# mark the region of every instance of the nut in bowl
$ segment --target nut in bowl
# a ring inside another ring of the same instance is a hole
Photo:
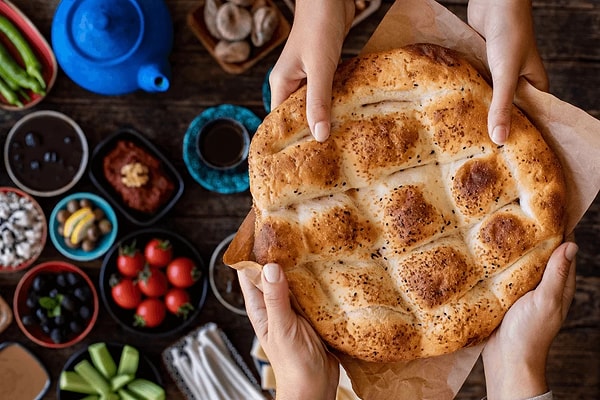
[[[114,211],[108,202],[101,197],[91,193],[82,192],[69,195],[58,202],[50,216],[49,223],[50,238],[59,252],[68,258],[78,261],[89,261],[104,255],[113,244],[116,238],[118,229],[118,221]]]
[[[45,245],[47,236],[46,219],[43,211],[37,201],[27,194],[18,189],[9,187],[0,187],[0,272],[13,272],[25,269],[37,260]]]
[[[208,287],[207,273],[203,261],[193,245],[176,233],[161,229],[150,228],[129,234],[112,247],[106,255],[100,272],[99,285],[103,302],[112,317],[125,329],[131,332],[147,336],[157,336],[161,337],[171,335],[188,327],[199,314],[206,298]]]
[[[51,261],[37,265],[26,273],[20,280],[16,288],[13,301],[13,310],[18,326],[25,335],[35,343],[41,346],[51,348],[63,348],[71,346],[84,339],[94,326],[99,310],[98,297],[94,285],[86,273],[76,266],[69,263],[58,261]]]

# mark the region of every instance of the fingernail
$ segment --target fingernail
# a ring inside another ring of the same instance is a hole
[[[263,268],[263,273],[265,278],[267,282],[272,283],[278,282],[280,278],[280,269],[279,265],[275,264],[266,264]]]
[[[492,140],[497,144],[504,144],[508,136],[508,132],[505,126],[497,126],[493,129],[492,136]]]
[[[317,122],[314,127],[314,135],[316,140],[320,142],[322,142],[326,140],[329,136],[329,126],[326,122],[323,121]]]
[[[567,246],[565,250],[565,257],[568,261],[572,262],[574,259],[578,250],[578,246],[574,243],[570,242]]]

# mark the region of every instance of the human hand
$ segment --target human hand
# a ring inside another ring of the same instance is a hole
[[[306,81],[307,87],[306,114],[309,127],[315,139],[322,142],[328,138],[330,131],[330,118],[332,83],[334,74],[340,60],[342,46],[354,17],[355,5],[353,0],[314,1],[296,0],[295,5],[294,19],[291,31],[283,50],[269,77],[271,92],[271,109],[275,108]]]
[[[237,271],[246,306],[247,313],[259,341],[267,356],[275,374],[277,400],[307,399],[335,399],[339,379],[339,363],[327,350],[317,334],[306,320],[291,309],[287,279],[278,264],[265,264],[261,275],[263,292],[254,286],[242,271]]]
[[[512,104],[519,77],[523,76],[536,88],[543,91],[548,91],[548,79],[536,45],[531,9],[531,0],[470,0],[468,4],[468,23],[485,38],[487,56],[493,83],[493,95],[488,116],[488,128],[491,139],[498,144],[503,144],[509,135],[511,123]]]
[[[527,398],[543,394],[548,391],[545,375],[546,358],[551,344],[557,334],[565,318],[575,292],[575,255],[578,249],[574,243],[568,242],[558,247],[551,255],[541,281],[536,289],[524,295],[508,310],[500,326],[492,333],[482,352],[488,399]]]

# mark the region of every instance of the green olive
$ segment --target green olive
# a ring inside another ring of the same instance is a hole
[[[100,208],[97,208],[93,210],[95,217],[95,221],[101,221],[105,216],[105,215],[104,211]]]
[[[88,199],[81,199],[79,202],[80,207],[82,208],[87,207],[92,208],[93,206],[92,202]]]
[[[112,230],[112,225],[108,219],[104,219],[99,222],[98,226],[102,234],[107,234],[111,232]]]
[[[96,226],[96,225],[92,225],[87,231],[87,239],[88,239],[93,242],[95,242],[100,238],[101,234],[99,227]]]
[[[64,223],[68,218],[71,214],[67,209],[61,209],[57,214],[57,220],[60,224],[64,224]]]
[[[71,214],[78,210],[80,208],[79,203],[77,200],[70,200],[67,204],[67,209]]]
[[[82,243],[82,250],[86,252],[92,251],[96,247],[96,243],[95,242],[88,239],[85,239]]]

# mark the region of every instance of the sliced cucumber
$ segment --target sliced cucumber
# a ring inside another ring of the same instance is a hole
[[[93,387],[76,372],[72,371],[64,371],[60,373],[59,382],[59,386],[61,390],[85,394],[96,394],[98,393],[94,387]]]
[[[76,364],[74,368],[77,373],[95,389],[100,394],[105,396],[111,393],[110,385],[100,372],[98,372],[90,362],[86,359],[85,359]]]
[[[165,400],[166,397],[164,389],[159,385],[153,382],[146,379],[141,378],[137,378],[128,384],[127,388],[130,392],[144,400]]]
[[[139,361],[139,353],[137,349],[129,345],[125,345],[122,350],[119,362],[117,373],[119,375],[125,374],[134,376],[137,372]]]
[[[112,391],[116,391],[132,381],[135,377],[134,375],[120,374],[113,377],[110,382]]]
[[[102,342],[98,342],[93,344],[88,347],[88,351],[90,355],[93,364],[96,369],[107,379],[109,379],[116,375],[117,371],[117,368],[114,360],[107,348],[106,343]]]
[[[125,388],[120,388],[117,392],[117,393],[120,397],[121,400],[139,400],[139,398],[137,397]]]

